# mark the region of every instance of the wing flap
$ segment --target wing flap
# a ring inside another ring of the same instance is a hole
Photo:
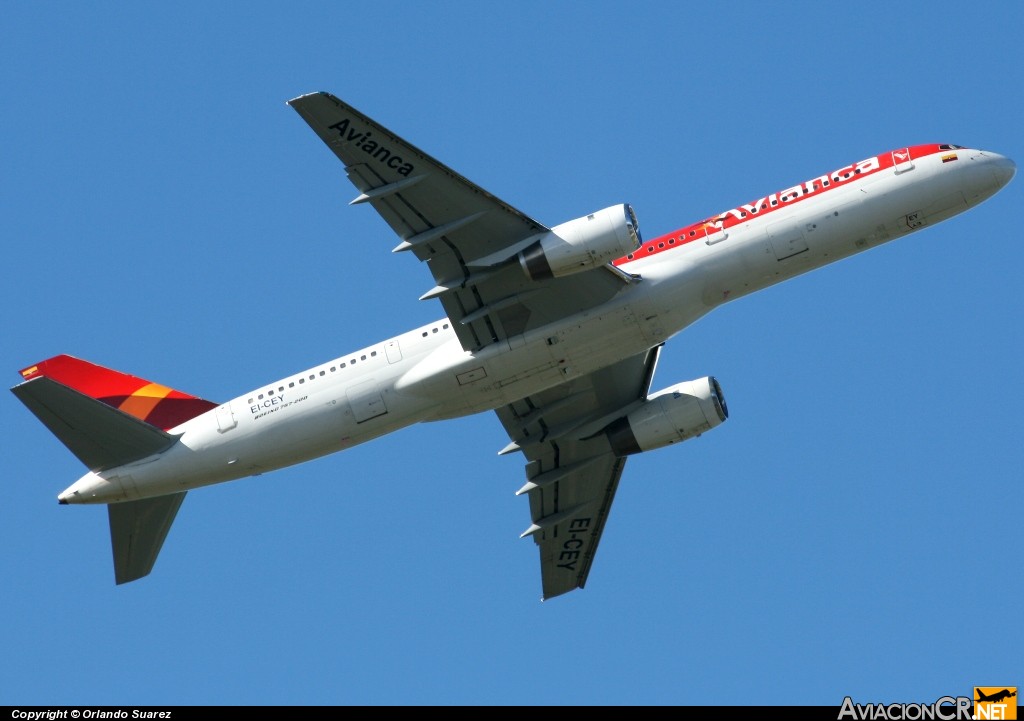
[[[133,581],[148,575],[151,571],[177,513],[185,497],[186,491],[154,498],[107,505],[115,574],[115,580],[118,585]]]

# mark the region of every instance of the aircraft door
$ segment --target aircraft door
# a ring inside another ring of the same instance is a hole
[[[369,380],[349,387],[346,391],[347,398],[355,419],[359,423],[387,413],[387,408],[384,402],[378,386],[375,380]]]
[[[721,225],[717,226],[705,222],[702,229],[705,234],[705,244],[711,246],[728,238],[728,232]]]
[[[892,151],[892,160],[896,175],[914,169],[914,164],[912,161],[909,147],[901,149]]]
[[[232,411],[230,402],[217,407],[215,412],[219,433],[224,433],[236,426],[237,422]]]
[[[399,343],[397,340],[393,340],[386,343],[385,348],[386,356],[389,364],[393,364],[402,360],[402,355]]]

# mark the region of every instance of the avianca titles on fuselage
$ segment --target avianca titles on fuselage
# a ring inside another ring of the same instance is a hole
[[[370,202],[420,259],[428,261],[437,286],[424,297],[440,299],[448,317],[264,385],[220,405],[64,355],[29,366],[13,392],[87,465],[89,472],[58,496],[61,503],[108,503],[117,581],[130,581],[149,573],[186,490],[276,469],[340,450],[414,423],[495,409],[513,441],[502,451],[524,453],[532,522],[526,531],[539,545],[545,598],[584,585],[626,456],[692,438],[726,420],[727,410],[720,386],[712,377],[683,382],[652,393],[649,389],[659,348],[667,339],[722,303],[953,216],[990,197],[1012,179],[1016,166],[1001,155],[954,145],[917,145],[873,156],[730,209],[643,243],[631,207],[615,206],[550,229],[537,224],[327,93],[293,99],[291,104],[347,166],[361,202]],[[386,151],[402,163],[366,163],[364,146],[369,138],[386,138]]]
[[[716,233],[744,224],[777,211],[784,211],[802,201],[823,195],[826,191],[833,190],[853,181],[863,179],[884,170],[897,169],[902,172],[913,168],[913,161],[939,154],[941,164],[960,160],[959,154],[976,152],[952,144],[928,144],[899,149],[866,159],[777,192],[765,196],[660,237],[643,245],[637,251],[615,261],[615,265],[622,265],[630,261],[668,250],[677,245],[717,237]]]

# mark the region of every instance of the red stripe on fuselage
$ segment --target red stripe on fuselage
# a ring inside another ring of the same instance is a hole
[[[679,229],[644,243],[634,252],[612,262],[617,266],[664,252],[688,243],[713,237],[715,233],[743,224],[813,197],[818,197],[837,187],[849,185],[871,175],[894,167],[893,150],[843,167],[839,169],[723,212],[705,220]],[[909,150],[910,161],[945,151],[937,144],[927,144],[898,149],[900,151]]]

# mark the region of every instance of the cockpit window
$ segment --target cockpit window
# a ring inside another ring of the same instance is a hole
[[[965,147],[953,144],[943,144],[939,146],[941,150],[955,150],[962,149]]]

